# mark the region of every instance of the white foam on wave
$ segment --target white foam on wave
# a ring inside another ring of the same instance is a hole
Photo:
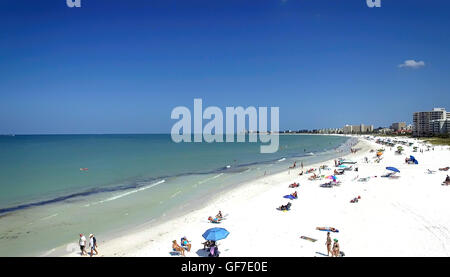
[[[221,173],[219,174],[218,174],[214,176],[207,178],[198,182],[197,184],[202,184],[209,181],[217,178],[223,175],[225,173]]]
[[[281,162],[286,160],[286,158],[282,157],[284,158],[279,159],[278,162]]]
[[[161,184],[165,182],[165,180],[161,180],[148,186],[143,187],[138,189],[126,192],[112,197],[99,201],[95,203],[92,203],[92,205],[96,204],[100,204],[102,203],[111,201],[116,200],[134,193],[149,189],[150,188],[154,187]],[[88,206],[87,207],[91,204],[88,204],[84,206]]]
[[[45,220],[49,219],[58,215],[57,213],[55,214],[53,214],[49,216],[42,218],[41,219],[41,220]]]

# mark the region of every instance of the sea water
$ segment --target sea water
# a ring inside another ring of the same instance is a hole
[[[306,165],[342,155],[352,145],[347,136],[280,135],[280,150],[271,154],[259,154],[260,143],[173,143],[169,135],[147,135],[54,135],[0,136],[0,256],[26,256],[48,254],[56,247],[76,241],[79,233],[95,233],[97,237],[156,220],[163,220],[168,214],[183,210],[189,203],[206,197],[216,192],[265,175],[279,172],[288,168],[295,161]]]

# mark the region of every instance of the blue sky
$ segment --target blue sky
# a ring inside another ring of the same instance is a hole
[[[369,9],[364,0],[95,0],[82,0],[82,8],[68,8],[63,0],[30,1],[26,0],[2,0],[0,4],[0,133],[169,133],[174,121],[169,118],[173,107],[181,105],[192,107],[194,98],[202,97],[204,106],[280,106],[280,129],[323,128],[362,123],[386,127],[395,121],[412,121],[412,112],[431,109],[436,106],[450,109],[450,1],[382,0],[382,7]],[[422,62],[415,69],[410,66],[398,67],[407,60]]]

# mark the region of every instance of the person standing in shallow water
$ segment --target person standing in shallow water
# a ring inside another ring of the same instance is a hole
[[[327,232],[326,247],[327,245],[327,254],[329,257],[331,251],[332,257],[333,255],[333,254],[331,250],[331,246],[332,240],[331,242],[330,232]]]

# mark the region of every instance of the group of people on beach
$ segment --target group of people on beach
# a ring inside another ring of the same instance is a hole
[[[212,223],[220,223],[223,218],[222,212],[220,211],[219,211],[215,218],[214,218],[210,216],[208,218],[209,222]]]
[[[177,253],[182,254],[180,255],[185,256],[185,251],[190,252],[192,246],[191,241],[189,241],[185,236],[180,239],[180,244],[178,244],[176,240],[172,240],[172,250]],[[216,253],[212,256],[218,256],[218,249],[216,243],[213,241],[206,241],[207,242],[203,243],[205,251],[208,247],[209,249],[214,248],[214,253]],[[220,210],[219,211],[215,218],[214,218],[210,216],[208,218],[209,222],[214,223],[219,223],[225,218]]]
[[[178,244],[176,240],[173,240],[172,243],[172,247],[173,251],[178,252],[183,256],[185,256],[185,251],[186,251],[190,252],[191,248],[191,241],[187,240],[187,239],[185,236],[181,238],[180,242],[181,246],[179,245]]]
[[[89,254],[91,258],[94,254],[95,251],[95,255],[98,255],[97,246],[97,241],[94,235],[90,233],[89,238],[89,246],[90,250]],[[81,256],[84,256],[88,254],[86,251],[86,246],[87,242],[86,237],[82,234],[80,234],[79,243],[80,248],[81,252]]]
[[[331,256],[334,257],[338,257],[341,255],[340,250],[338,239],[333,239],[333,246],[330,232],[327,232],[327,237],[325,245],[327,246],[327,255],[329,256],[331,252]]]

